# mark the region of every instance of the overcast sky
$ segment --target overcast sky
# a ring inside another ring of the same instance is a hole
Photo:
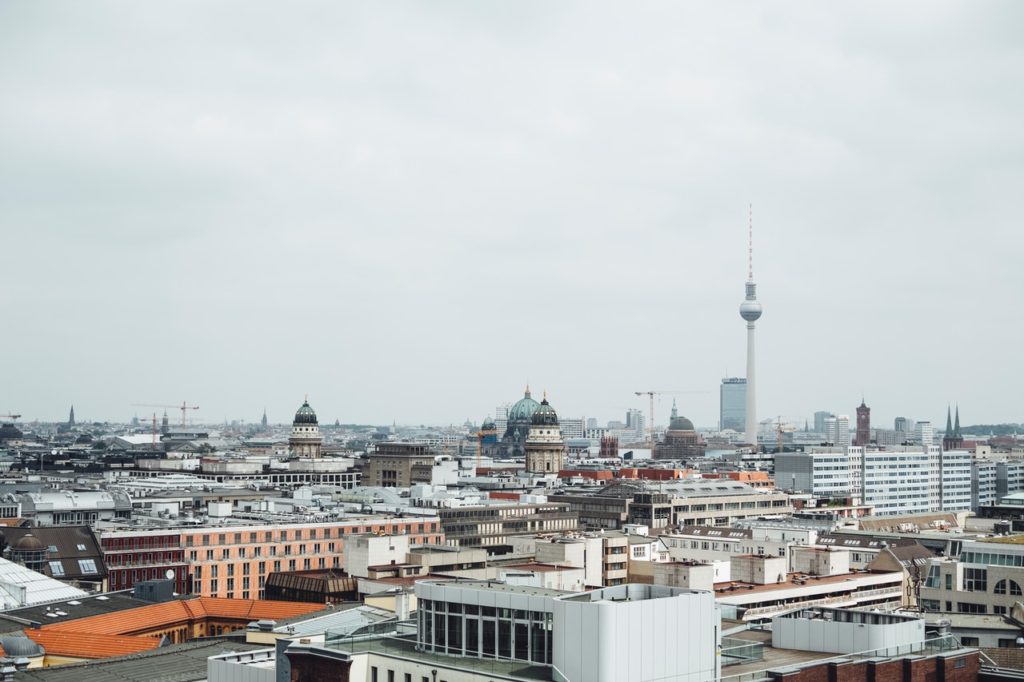
[[[1018,2],[766,3],[432,2],[428,3],[108,2],[61,3],[26,0],[0,3],[0,227],[3,237],[0,409],[32,419],[64,419],[72,402],[80,419],[125,419],[148,412],[130,403],[195,402],[203,419],[289,420],[307,392],[322,421],[417,424],[478,421],[530,384],[564,415],[620,419],[628,407],[648,407],[634,390],[684,390],[679,409],[702,427],[717,423],[720,377],[745,373],[745,330],[737,311],[746,277],[747,205],[753,203],[756,281],[765,312],[758,326],[758,416],[810,416],[817,408],[851,414],[863,395],[884,427],[898,414],[944,423],[946,404],[958,400],[965,423],[1021,421],[1022,186],[1024,179],[1024,4]],[[672,402],[660,400],[659,424]]]

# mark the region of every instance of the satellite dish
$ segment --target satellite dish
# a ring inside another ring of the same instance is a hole
[[[175,571],[172,569],[168,569],[165,574],[166,578],[169,580],[174,579],[175,575]]]

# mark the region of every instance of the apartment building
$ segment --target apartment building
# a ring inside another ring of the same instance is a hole
[[[820,498],[852,498],[873,507],[875,515],[885,515],[942,511],[966,511],[972,508],[972,470],[973,452],[966,450],[945,450],[935,445],[913,447],[898,446],[881,450],[858,447],[801,453],[779,453],[776,457],[775,479],[780,488],[786,491],[808,493]]]
[[[777,556],[789,558],[792,547],[814,545],[818,536],[818,530],[803,528],[769,527],[734,528],[702,527],[687,526],[661,535],[673,559],[684,561],[728,561],[734,556],[751,554]]]
[[[1024,545],[998,542],[979,541],[964,544],[959,557],[936,558],[931,560],[926,579],[921,588],[919,603],[924,610],[934,612],[1008,615],[1015,604],[1024,600]]]
[[[437,517],[378,517],[374,516],[324,522],[240,525],[196,528],[101,531],[100,539],[104,552],[111,589],[128,589],[141,580],[174,577],[177,592],[229,598],[263,598],[266,577],[271,573],[343,567],[344,539],[349,536],[369,533],[407,536],[411,544],[444,544],[444,535]]]
[[[442,529],[449,545],[461,547],[488,547],[500,552],[509,546],[513,537],[551,532],[574,531],[578,529],[578,518],[568,504],[555,502],[522,502],[515,504],[503,503],[438,509]]]

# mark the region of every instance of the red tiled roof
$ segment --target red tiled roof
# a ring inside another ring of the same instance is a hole
[[[161,645],[159,637],[126,636],[102,634],[90,632],[72,632],[41,629],[25,629],[25,635],[41,646],[47,655],[65,656],[74,658],[97,659],[132,654],[157,648]]]
[[[250,621],[265,619],[279,620],[314,612],[326,608],[324,604],[259,600],[248,600],[200,597],[192,599],[172,601],[58,623],[44,625],[42,629],[63,632],[87,632],[110,635],[130,635],[206,618],[213,618]]]

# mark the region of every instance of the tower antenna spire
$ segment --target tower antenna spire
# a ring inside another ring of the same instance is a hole
[[[753,282],[753,249],[752,234],[753,230],[752,225],[752,203],[748,205],[749,216],[748,237],[748,281]]]

